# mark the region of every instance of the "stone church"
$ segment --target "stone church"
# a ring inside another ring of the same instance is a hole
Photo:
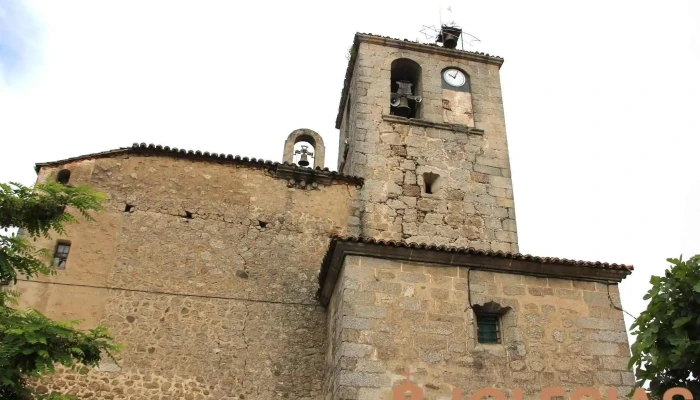
[[[503,58],[456,49],[445,30],[443,44],[424,44],[366,34],[355,35],[336,120],[339,137],[337,163],[326,169],[324,140],[318,133],[302,128],[279,140],[283,162],[144,144],[37,164],[38,182],[56,180],[68,185],[88,185],[107,195],[106,210],[95,215],[97,220],[70,226],[67,234],[37,242],[54,252],[57,275],[20,282],[23,303],[57,319],[81,319],[83,329],[105,323],[125,350],[84,375],[64,371],[40,383],[40,391],[55,390],[89,399],[245,399],[364,400],[469,398],[476,389],[495,386],[510,398],[521,387],[524,398],[539,398],[541,388],[560,387],[570,391],[591,385],[606,396],[609,387],[624,396],[635,382],[627,367],[630,352],[617,285],[634,269],[628,265],[520,255],[499,74]],[[397,394],[396,388],[409,383],[416,392]]]

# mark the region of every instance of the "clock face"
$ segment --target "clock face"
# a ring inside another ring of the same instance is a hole
[[[461,71],[456,69],[448,69],[443,72],[443,78],[448,85],[455,87],[459,87],[463,86],[466,82],[466,78],[465,74]]]

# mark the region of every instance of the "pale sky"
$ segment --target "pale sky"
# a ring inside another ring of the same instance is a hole
[[[309,128],[321,133],[327,147],[326,166],[335,170],[338,138],[334,123],[347,62],[345,58],[356,31],[420,40],[422,25],[438,25],[442,3],[427,1],[283,1],[253,2],[213,1],[40,1],[0,0],[0,182],[34,183],[33,163],[56,160],[143,142],[281,161],[284,139],[295,128]],[[664,273],[667,258],[700,253],[700,179],[698,161],[700,145],[700,0],[661,0],[525,1],[464,0],[453,3],[453,19],[481,41],[471,49],[505,57],[501,75],[521,253],[633,264],[636,271],[621,284],[623,307],[635,316],[644,309],[650,275]]]

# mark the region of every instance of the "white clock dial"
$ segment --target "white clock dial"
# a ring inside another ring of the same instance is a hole
[[[448,85],[455,87],[459,87],[463,86],[466,82],[466,78],[465,74],[461,71],[456,69],[448,69],[443,72],[443,78]]]

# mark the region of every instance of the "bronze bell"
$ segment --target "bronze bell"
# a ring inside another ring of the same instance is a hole
[[[440,33],[437,40],[438,42],[442,42],[445,48],[454,49],[457,47],[460,36],[462,32],[461,28],[454,26],[443,25]]]
[[[297,150],[294,154],[300,154],[300,159],[297,164],[302,167],[307,167],[311,164],[310,163],[308,159],[308,156],[313,156],[313,153],[308,151],[308,146],[302,145],[301,150]]]
[[[310,164],[306,153],[302,153],[300,159],[298,163],[299,166],[305,167],[309,165]]]
[[[408,102],[408,98],[404,96],[400,96],[396,105],[395,106],[394,114],[398,116],[405,117],[407,118],[411,116],[412,110]]]

